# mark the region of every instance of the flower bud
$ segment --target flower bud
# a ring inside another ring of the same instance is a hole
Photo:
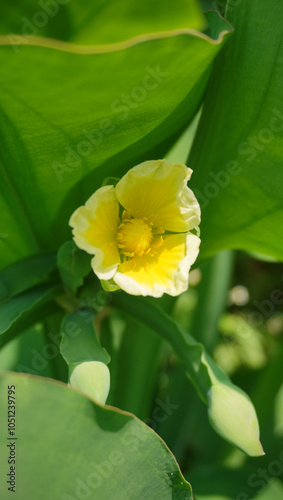
[[[265,454],[259,439],[259,427],[256,412],[248,396],[236,386],[220,383],[212,384],[212,386],[208,393],[208,400],[209,408],[208,412],[210,421],[212,426],[218,434],[235,446],[236,446],[250,456],[261,456]]]
[[[107,398],[109,393],[110,385],[110,373],[108,367],[104,363],[97,361],[86,361],[73,366],[70,370],[69,382],[71,386],[80,390],[90,397],[102,404],[105,404]]]

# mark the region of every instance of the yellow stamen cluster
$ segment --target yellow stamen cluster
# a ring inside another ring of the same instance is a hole
[[[131,258],[135,256],[139,256],[148,255],[152,256],[155,254],[154,250],[162,245],[163,241],[163,237],[161,235],[165,231],[161,228],[157,228],[153,227],[153,223],[146,217],[140,218],[132,218],[129,212],[124,211],[122,217],[122,223],[118,226],[117,243],[120,250],[125,257]]]

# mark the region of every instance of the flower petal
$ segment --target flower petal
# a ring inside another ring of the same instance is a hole
[[[96,191],[87,201],[85,205],[78,208],[71,217],[69,223],[73,230],[74,240],[77,246],[91,254],[96,254],[91,262],[92,268],[99,278],[107,280],[113,277],[120,262],[120,258],[116,240],[119,221],[119,204],[115,192],[114,186],[104,186]]]
[[[192,170],[180,163],[170,164],[165,160],[154,160],[145,162],[129,170],[118,183],[116,186],[116,191],[117,197],[121,205],[135,217],[150,217],[155,227],[161,227],[166,230],[176,232],[187,232],[200,224],[200,207],[193,193],[187,186],[187,181],[191,178]]]
[[[150,295],[156,297],[160,297],[165,293],[174,296],[178,295],[188,289],[189,274],[189,270],[191,266],[195,261],[199,251],[200,238],[192,234],[165,235],[162,247],[158,248],[155,256],[149,256],[135,257],[119,266],[117,271],[113,279],[123,290],[133,295]]]

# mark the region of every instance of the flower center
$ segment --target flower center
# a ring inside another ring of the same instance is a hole
[[[145,218],[141,219],[126,219],[120,224],[118,228],[117,241],[118,246],[123,254],[128,257],[142,256],[150,251],[150,244],[153,237],[152,226]]]

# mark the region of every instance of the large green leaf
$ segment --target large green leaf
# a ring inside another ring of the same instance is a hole
[[[283,159],[283,88],[282,84],[283,74],[282,40],[283,30],[282,18],[283,14],[283,3],[279,0],[271,0],[267,2],[260,0],[245,0],[236,4],[233,1],[227,10],[228,18],[235,28],[235,33],[226,46],[215,63],[199,127],[189,160],[189,164],[194,171],[192,183],[202,207],[202,255],[207,256],[225,248],[238,248],[262,253],[283,260],[283,234],[282,230],[283,210],[283,197],[282,193],[283,173],[282,165]],[[272,37],[267,35],[272,30]]]
[[[212,62],[232,29],[217,13],[210,13],[209,18],[213,38],[188,30],[170,32],[159,37],[148,38],[142,42],[93,49],[66,45],[64,51],[53,41],[52,47],[44,46],[45,40],[32,39],[32,45],[22,46],[16,54],[8,38],[4,38],[0,47],[0,65],[5,68],[0,77],[0,113],[2,121],[0,136],[1,195],[0,206],[2,217],[1,243],[3,256],[2,264],[24,255],[37,252],[39,247],[54,249],[69,237],[68,220],[74,209],[85,201],[101,183],[106,176],[120,176],[130,167],[143,160],[162,156],[195,113],[201,102]]]
[[[18,333],[21,333],[24,329],[38,321],[42,321],[45,316],[45,310],[47,305],[46,313],[54,312],[52,301],[61,291],[61,288],[58,284],[48,283],[36,286],[23,293],[5,301],[0,306],[0,345],[2,345]],[[48,306],[51,302],[51,307]]]
[[[48,276],[48,274],[56,269],[56,255],[52,253],[47,254],[41,254],[26,258],[16,262],[5,268],[0,273],[0,301],[6,300],[33,286]]]
[[[113,498],[117,500],[133,499],[178,500],[192,500],[191,487],[183,478],[175,460],[163,441],[150,429],[133,415],[108,407],[101,406],[66,385],[31,376],[9,372],[2,372],[0,379],[0,418],[3,423],[7,421],[7,394],[8,386],[15,386],[16,413],[16,434],[9,439],[8,430],[3,425],[1,438],[5,443],[0,452],[0,468],[6,475],[10,470],[7,460],[9,453],[7,446],[16,436],[16,498],[27,500],[38,498],[45,500],[55,499],[68,500],[83,498],[106,500]],[[8,500],[12,493],[8,491],[6,481],[0,481],[0,499]]]

